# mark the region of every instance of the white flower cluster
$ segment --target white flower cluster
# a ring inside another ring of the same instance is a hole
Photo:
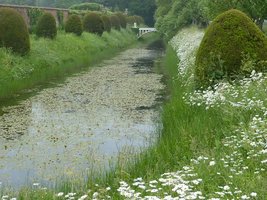
[[[198,175],[194,173],[194,168],[185,166],[182,170],[176,172],[166,173],[162,174],[160,178],[148,182],[144,182],[142,178],[134,179],[133,183],[130,185],[124,181],[120,182],[120,187],[118,190],[121,196],[125,197],[127,199],[138,200],[136,199],[145,200],[158,200],[162,199],[167,200],[190,199],[205,199],[200,190],[199,192],[196,188],[203,180],[195,177]]]
[[[199,45],[204,35],[204,33],[203,32],[198,30],[199,29],[190,28],[192,29],[187,29],[183,30],[173,38],[170,42],[170,44],[177,53],[177,55],[179,59],[179,63],[178,72],[180,76],[184,77],[188,72],[189,67],[187,66],[192,66],[194,62],[194,56],[195,52]]]
[[[75,199],[80,200],[84,200],[88,199],[88,195],[84,195],[80,197],[79,196],[78,198],[76,193],[71,193],[73,192],[64,195],[64,193],[62,192],[58,192],[60,193],[56,194],[56,196],[58,199],[73,200],[77,200]]]
[[[185,94],[184,97],[185,101],[191,105],[204,106],[208,109],[214,107],[220,107],[223,105],[227,105],[236,108],[240,108],[248,110],[255,110],[267,111],[267,110],[264,106],[264,100],[262,95],[266,94],[267,78],[261,73],[256,73],[254,70],[249,77],[239,81],[236,81],[232,84],[225,82],[221,82],[217,84],[213,87],[209,87],[208,89],[204,90],[199,90],[189,93]],[[254,91],[257,90],[257,92]]]

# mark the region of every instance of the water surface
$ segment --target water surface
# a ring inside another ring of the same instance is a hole
[[[149,144],[152,138],[156,136],[158,124],[159,109],[157,107],[164,86],[161,81],[162,76],[153,72],[154,61],[161,57],[162,51],[150,49],[140,49],[136,48],[125,51],[111,60],[107,60],[92,69],[68,78],[62,83],[55,86],[42,89],[26,98],[17,97],[23,99],[12,105],[3,104],[0,119],[0,181],[3,185],[7,185],[17,188],[37,182],[46,185],[52,184],[63,177],[69,178],[73,177],[83,179],[88,169],[107,167],[111,161],[115,161],[120,152],[137,150]]]

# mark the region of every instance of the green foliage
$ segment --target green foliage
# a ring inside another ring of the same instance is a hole
[[[242,69],[240,69],[244,55],[248,55],[259,61],[262,60],[267,60],[267,39],[266,37],[250,18],[240,11],[233,9],[218,16],[208,28],[202,41],[196,56],[196,63],[195,76],[197,85],[206,87],[220,79],[227,77],[229,78],[240,74]],[[263,70],[258,68],[257,70]]]
[[[55,19],[52,14],[48,13],[44,13],[39,20],[36,29],[36,35],[39,37],[43,37],[53,39],[55,38],[57,34],[57,30],[56,23]]]
[[[113,15],[109,17],[111,18],[110,19],[112,28],[117,29],[115,30],[120,30],[121,28],[120,23],[120,19],[117,17],[119,16]]]
[[[98,14],[94,13],[90,13],[86,15],[83,22],[83,26],[85,31],[96,34],[100,36],[103,34],[104,30],[104,23],[100,16]]]
[[[158,8],[155,15],[156,19],[156,27],[159,32],[167,39],[172,38],[178,31],[184,27],[192,24],[196,24],[199,26],[204,26],[207,24],[208,20],[205,15],[206,11],[204,4],[205,0],[173,0],[175,1],[169,0],[158,0],[157,2]]]
[[[23,55],[27,54],[30,50],[30,43],[28,29],[26,24],[22,16],[16,11],[12,9],[6,8],[1,8],[0,11],[0,47],[10,48],[13,52]]]
[[[110,18],[106,15],[105,15],[101,16],[101,17],[104,24],[104,30],[108,32],[112,31],[111,30],[111,23]]]
[[[103,7],[103,5],[96,3],[82,3],[80,4],[76,4],[71,6],[69,9],[76,10],[80,10],[95,11],[100,11]]]
[[[116,13],[116,15],[119,19],[120,20],[120,24],[121,28],[126,28],[127,24],[126,16],[122,13],[118,12],[120,13]]]
[[[143,24],[145,24],[145,22],[143,18],[143,17],[135,15],[136,16],[134,16],[136,20],[138,25]]]
[[[69,17],[65,25],[65,29],[66,33],[73,33],[77,35],[78,36],[82,35],[83,30],[82,23],[82,22],[79,16],[75,15],[73,15]]]
[[[31,33],[35,33],[36,32],[36,28],[39,18],[44,14],[42,10],[38,8],[29,8],[28,7],[27,12],[30,22],[30,31]]]
[[[154,26],[154,15],[156,8],[155,0],[130,0],[128,9],[129,7],[130,14],[135,15],[142,16],[142,17],[144,20],[145,24],[146,24],[149,26]]]
[[[132,24],[137,23],[137,25],[144,24],[144,19],[140,16],[135,15],[133,16],[128,16],[126,19],[127,23],[131,25],[134,25]]]
[[[244,12],[254,20],[258,26],[262,29],[263,23],[265,18],[266,20],[267,16],[267,1],[265,0],[256,0],[258,1],[252,0],[241,1],[233,0],[216,0],[212,1],[207,1],[206,4],[209,7],[208,14],[211,19],[215,18],[217,15],[221,13],[230,9],[238,9]]]
[[[127,24],[128,24],[132,26],[134,25],[135,22],[136,24],[135,17],[131,16],[129,16],[126,18]]]

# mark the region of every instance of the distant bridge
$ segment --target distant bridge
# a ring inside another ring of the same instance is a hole
[[[144,35],[148,33],[155,32],[157,32],[156,28],[139,28],[138,38],[140,38]]]

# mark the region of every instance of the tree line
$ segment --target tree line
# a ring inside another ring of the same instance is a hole
[[[245,12],[261,29],[263,25],[264,19],[267,19],[267,0],[156,0],[157,9],[155,14],[156,22],[156,27],[161,34],[165,36],[165,38],[170,38],[176,34],[178,30],[188,25],[192,24],[196,24],[200,26],[205,26],[211,21],[219,14],[230,9],[238,9]]]
[[[154,15],[156,8],[155,0],[0,0],[1,5],[2,4],[7,4],[26,5],[44,7],[49,7],[68,8],[73,5],[87,2],[103,4],[104,6],[108,7],[114,11],[123,11],[128,10],[129,14],[134,15],[138,15],[143,17],[147,25],[153,26],[154,24]]]

